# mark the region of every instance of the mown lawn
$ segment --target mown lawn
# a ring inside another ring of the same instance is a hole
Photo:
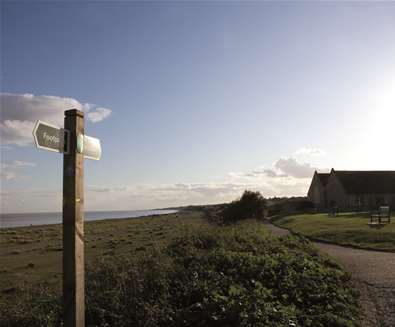
[[[330,217],[326,214],[308,214],[287,216],[274,221],[274,224],[286,228],[314,239],[328,241],[343,245],[349,245],[369,249],[374,249],[395,252],[395,219],[389,224],[378,226],[369,226],[370,218],[369,214],[357,213],[342,213],[335,217]]]

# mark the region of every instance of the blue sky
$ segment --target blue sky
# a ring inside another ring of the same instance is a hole
[[[30,128],[36,119],[62,125],[62,112],[72,105],[87,112],[86,133],[101,139],[103,150],[102,161],[86,161],[86,201],[88,210],[142,209],[194,203],[214,203],[232,200],[246,188],[260,190],[265,196],[305,194],[314,169],[395,169],[392,128],[395,114],[395,3],[195,2],[1,2],[1,116],[2,212],[61,211],[62,155],[33,148]]]

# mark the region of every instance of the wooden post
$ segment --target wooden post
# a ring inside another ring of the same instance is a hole
[[[63,301],[64,323],[64,327],[84,327],[85,323],[84,265],[84,186],[83,182],[84,172],[84,161],[83,154],[77,151],[77,142],[81,152],[81,143],[84,132],[84,113],[78,110],[74,109],[65,111],[64,128],[69,131],[69,135],[68,154],[64,154],[63,185]]]

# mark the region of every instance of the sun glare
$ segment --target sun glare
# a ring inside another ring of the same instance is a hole
[[[370,92],[366,97],[363,104],[365,108],[360,108],[362,127],[353,135],[354,143],[353,147],[349,151],[347,159],[353,161],[355,167],[359,169],[372,169],[377,170],[386,169],[394,169],[395,165],[395,143],[394,131],[395,119],[395,79],[390,78],[387,83],[380,83],[379,86],[371,87]]]

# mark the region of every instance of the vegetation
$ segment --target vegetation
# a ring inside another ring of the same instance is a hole
[[[138,218],[94,221],[85,223],[85,253],[86,267],[91,270],[95,269],[99,263],[100,258],[108,256],[131,256],[136,257],[143,256],[148,252],[155,250],[159,251],[180,235],[194,233],[209,225],[202,212],[185,210],[174,214]],[[47,225],[0,229],[0,302],[8,298],[14,298],[14,293],[17,287],[29,287],[43,282],[60,293],[62,279],[61,275],[62,269],[62,235],[61,224],[57,225]]]
[[[255,192],[246,190],[243,194],[240,199],[236,200],[225,206],[221,214],[224,223],[233,223],[237,221],[252,218],[258,219],[264,217],[266,206],[266,201],[259,192]]]
[[[293,197],[289,198],[272,198],[267,200],[267,207],[268,205],[267,214],[270,217],[280,215],[288,215],[292,213],[297,213],[310,212],[314,209],[314,205],[308,198],[304,197]]]
[[[350,276],[328,258],[319,255],[306,239],[295,237],[278,238],[270,236],[261,222],[254,220],[247,220],[226,226],[195,224],[190,220],[191,225],[170,242],[164,242],[162,247],[153,247],[145,250],[144,256],[135,256],[137,250],[123,248],[122,255],[107,256],[95,265],[90,265],[87,277],[86,305],[88,326],[323,326],[356,326],[357,309],[354,292],[350,286]],[[31,290],[17,290],[13,301],[0,309],[0,325],[17,326],[57,326],[61,320],[59,296],[55,290],[46,288],[35,288]],[[153,218],[146,226],[155,223]],[[200,216],[194,218],[199,221]]]
[[[369,226],[370,218],[370,214],[356,213],[342,213],[334,217],[329,217],[328,214],[313,214],[293,215],[274,220],[276,225],[290,229],[295,232],[302,234],[316,240],[322,240],[344,245],[353,246],[363,248],[390,251],[395,253],[395,223],[378,226]]]

